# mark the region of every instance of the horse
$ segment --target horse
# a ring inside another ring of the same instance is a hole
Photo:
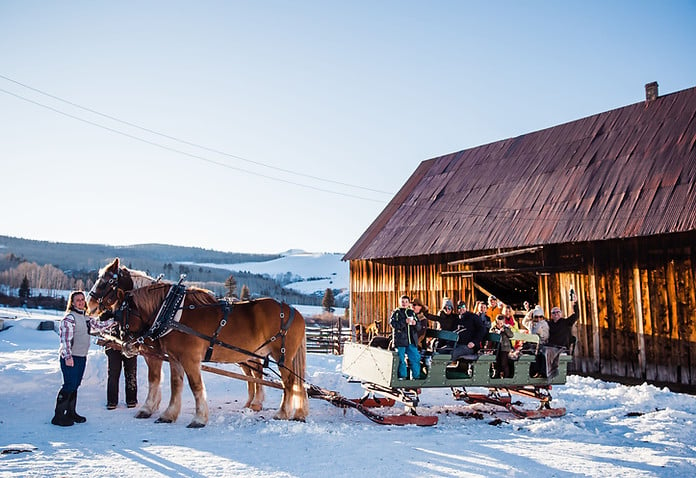
[[[156,422],[174,422],[180,413],[183,374],[186,374],[196,402],[196,413],[189,427],[202,427],[208,422],[208,410],[200,366],[211,346],[210,338],[217,332],[217,344],[207,359],[214,362],[239,364],[245,374],[260,378],[263,359],[269,355],[278,363],[283,387],[283,396],[280,407],[274,418],[281,419],[305,420],[308,413],[307,394],[303,384],[306,361],[305,321],[301,314],[288,306],[267,298],[228,304],[229,314],[225,317],[224,306],[207,291],[188,287],[184,299],[180,323],[191,332],[183,332],[177,328],[155,340],[144,340],[169,357],[171,372],[171,396],[169,406]],[[112,310],[126,304],[122,325],[127,328],[129,336],[136,340],[147,333],[172,284],[158,281],[120,266],[118,258],[101,270],[98,280],[88,294],[88,310],[92,313],[98,310]],[[148,370],[149,387],[148,398],[136,417],[147,418],[158,409],[160,399],[159,388],[162,359],[145,353]],[[261,409],[264,397],[262,385],[248,381],[249,398],[245,406],[257,411]],[[220,325],[223,321],[229,322],[226,328]],[[291,364],[289,369],[281,362]],[[295,317],[291,319],[284,321],[284,317]]]
[[[88,294],[88,313],[93,314],[107,310],[114,312],[118,304],[122,303],[127,293],[135,289],[149,285],[158,281],[144,272],[120,266],[120,261],[118,257],[100,270],[97,279]],[[146,401],[136,414],[135,418],[148,418],[158,410],[161,400],[161,393],[160,388],[162,364],[164,355],[157,343],[150,341],[136,348],[132,340],[123,344],[125,354],[131,356],[141,352],[148,367],[148,393]],[[248,398],[243,407],[259,412],[262,408],[265,397],[263,386],[260,382],[247,381]],[[245,375],[257,379],[263,379],[262,365],[264,361],[251,357],[246,362],[237,364]]]

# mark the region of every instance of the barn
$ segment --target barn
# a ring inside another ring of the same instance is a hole
[[[644,101],[553,127],[423,161],[399,191],[343,258],[350,263],[351,322],[367,326],[376,321],[384,333],[389,331],[388,318],[402,294],[420,298],[436,313],[444,296],[470,304],[492,294],[519,310],[525,300],[547,310],[556,305],[568,312],[570,288],[577,292],[580,309],[572,367],[579,374],[665,384],[696,392],[696,268],[696,87],[660,96],[657,83],[649,83]]]

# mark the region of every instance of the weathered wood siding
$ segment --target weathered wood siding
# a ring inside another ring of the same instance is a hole
[[[392,310],[398,306],[401,295],[420,298],[429,308],[431,313],[438,313],[443,297],[449,297],[454,301],[463,300],[471,305],[474,295],[473,278],[463,276],[445,276],[441,274],[446,268],[446,262],[439,264],[401,264],[363,260],[350,261],[351,291],[350,313],[353,324],[368,325],[377,321],[382,332],[390,332],[388,321]]]
[[[573,365],[577,372],[601,376],[621,377],[683,386],[696,391],[696,259],[691,243],[696,244],[696,235],[685,235],[644,242],[638,240],[565,246],[584,258],[583,264],[571,272],[543,272],[538,274],[538,302],[544,309],[548,318],[551,307],[558,305],[568,314],[572,312],[569,303],[569,289],[573,287],[579,299],[580,315],[577,325],[577,342]],[[378,320],[382,331],[389,332],[388,317],[402,294],[420,298],[436,313],[444,296],[464,301],[471,307],[475,299],[474,278],[466,275],[441,275],[447,269],[447,258],[408,258],[410,262],[355,260],[350,262],[351,280],[351,310],[353,323],[369,324]]]

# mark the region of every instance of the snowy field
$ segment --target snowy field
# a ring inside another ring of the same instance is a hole
[[[193,410],[192,394],[186,388],[181,416],[175,424],[155,424],[153,419],[136,420],[122,402],[115,411],[105,410],[106,359],[100,347],[92,345],[77,408],[89,421],[65,429],[49,424],[61,378],[57,356],[58,340],[56,332],[35,330],[42,316],[35,310],[30,317],[6,320],[11,326],[0,334],[0,477],[86,476],[129,477],[320,477],[393,476],[491,477],[588,476],[599,477],[696,476],[696,397],[646,385],[630,387],[572,375],[565,386],[554,387],[554,405],[568,408],[566,417],[537,420],[517,419],[487,406],[463,404],[452,400],[449,390],[423,390],[421,413],[438,414],[439,424],[433,428],[377,426],[353,410],[344,411],[319,400],[310,400],[311,414],[306,423],[276,421],[271,418],[279,401],[280,391],[268,389],[265,409],[260,414],[241,409],[247,394],[244,382],[205,373],[211,421],[204,429],[187,429]],[[340,356],[309,355],[307,381],[354,398],[361,395],[360,385],[347,382],[341,374]],[[139,358],[140,401],[146,396],[146,366]],[[483,419],[461,417],[474,411],[480,411]],[[164,385],[163,400],[168,400],[168,385]]]

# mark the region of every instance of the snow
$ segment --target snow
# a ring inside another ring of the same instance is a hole
[[[327,288],[343,290],[348,288],[349,282],[349,268],[348,263],[341,260],[344,254],[332,253],[312,253],[296,250],[289,250],[284,253],[283,257],[269,261],[257,262],[250,262],[231,264],[217,264],[181,263],[204,267],[213,267],[233,271],[245,271],[258,274],[267,274],[272,277],[289,273],[296,280],[284,287],[304,293],[324,292]]]
[[[256,413],[241,409],[247,395],[244,382],[205,373],[211,422],[203,429],[186,429],[193,414],[193,398],[187,387],[184,393],[182,414],[174,424],[154,424],[154,418],[138,420],[123,403],[114,411],[105,410],[106,358],[100,347],[92,345],[76,410],[88,418],[86,423],[64,428],[50,425],[56,395],[62,381],[57,357],[58,338],[55,332],[35,330],[40,321],[57,319],[34,310],[30,318],[22,310],[0,309],[0,315],[17,315],[16,319],[4,319],[12,327],[0,332],[0,452],[0,477],[52,476],[101,476],[127,477],[196,476],[295,477],[416,476],[479,477],[585,476],[602,477],[696,476],[696,397],[643,384],[633,387],[570,375],[567,385],[553,387],[553,406],[568,408],[564,417],[537,420],[515,419],[495,407],[454,402],[448,389],[425,389],[421,396],[421,413],[439,415],[439,424],[434,427],[389,427],[374,424],[353,410],[343,411],[323,401],[310,399],[310,418],[304,423],[272,420],[281,392],[269,388],[264,410]],[[307,381],[350,397],[361,396],[360,384],[350,383],[341,375],[341,357],[309,354]],[[146,392],[146,366],[139,358],[139,399],[144,400]],[[458,415],[480,411],[484,419],[466,418]],[[162,400],[169,400],[168,367]],[[503,419],[498,425],[491,424],[495,418]]]

